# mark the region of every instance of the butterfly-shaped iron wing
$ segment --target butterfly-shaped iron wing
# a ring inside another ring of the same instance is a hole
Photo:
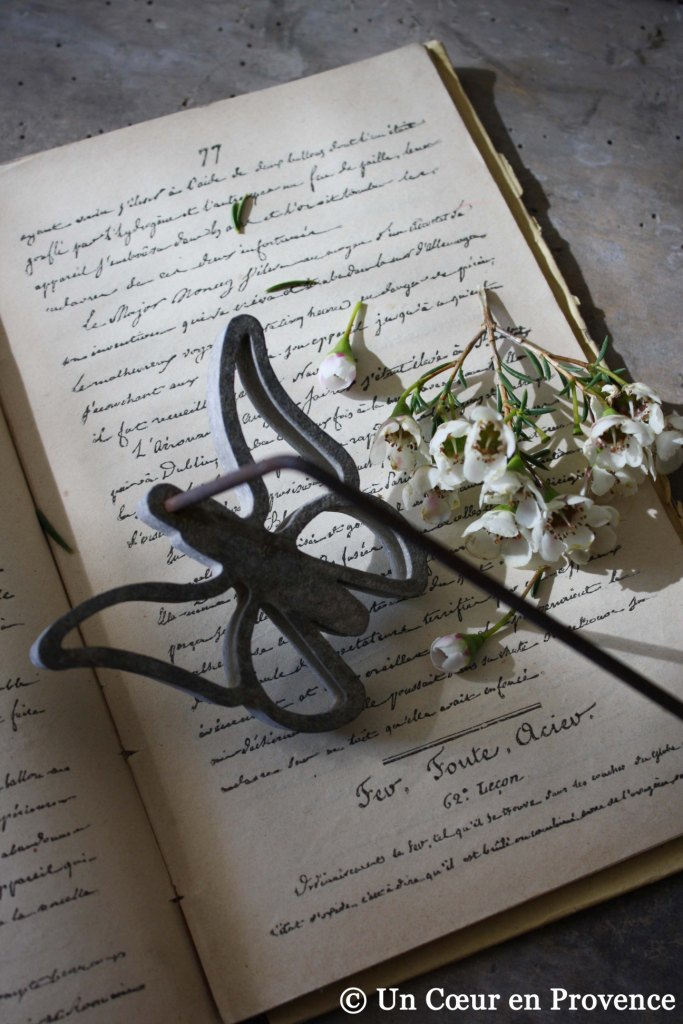
[[[154,486],[138,509],[139,518],[167,535],[175,547],[215,569],[212,577],[195,584],[143,583],[122,586],[89,599],[58,620],[37,639],[31,654],[36,664],[56,670],[85,665],[115,668],[155,678],[202,700],[230,707],[241,705],[271,724],[298,731],[323,731],[339,727],[355,718],[365,706],[365,690],[360,680],[322,634],[359,635],[368,628],[368,609],[350,590],[397,598],[415,596],[425,589],[427,574],[425,554],[389,529],[381,533],[373,526],[387,553],[391,575],[359,570],[313,557],[297,548],[298,535],[322,512],[337,512],[359,519],[353,505],[327,492],[300,506],[273,531],[264,526],[271,506],[265,482],[258,478],[240,491],[242,517],[210,498],[182,511],[170,512],[165,503],[179,489],[166,483]],[[270,366],[262,326],[251,316],[233,318],[213,351],[207,402],[218,459],[225,471],[254,461],[242,431],[237,406],[236,374],[255,409],[299,454],[327,468],[347,484],[358,487],[358,470],[347,451],[316,425],[287,395]],[[227,685],[215,683],[175,665],[147,655],[106,647],[64,648],[61,640],[80,623],[106,607],[128,601],[187,602],[216,597],[231,588],[236,592],[235,608],[226,631],[223,654]],[[328,710],[305,714],[271,699],[258,677],[252,652],[252,636],[257,619],[265,613],[300,653],[333,700]]]

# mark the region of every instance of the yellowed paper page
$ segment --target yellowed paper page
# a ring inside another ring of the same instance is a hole
[[[35,1024],[74,1018],[96,1022],[209,1022],[218,1020],[165,869],[96,681],[90,674],[69,673],[57,681],[27,663],[27,650],[47,618],[64,611],[64,596],[2,417],[0,417],[0,518],[2,522],[0,564],[0,1016],[6,1024]]]
[[[134,508],[152,483],[165,479],[184,488],[215,476],[218,468],[205,407],[206,374],[212,337],[237,312],[260,317],[275,370],[293,400],[356,457],[365,489],[393,497],[401,491],[396,473],[369,463],[370,440],[404,386],[463,347],[480,326],[479,287],[492,289],[498,314],[556,352],[578,352],[575,337],[425,51],[416,46],[310,80],[134,128],[7,167],[3,175],[0,307],[9,343],[3,363],[3,395],[27,468],[53,517],[77,538],[81,561],[60,559],[72,601],[123,582],[146,579],[201,580],[206,571],[135,519]],[[291,735],[232,711],[194,703],[147,680],[107,677],[106,691],[127,747],[205,969],[225,1019],[237,1020],[478,921],[670,839],[680,831],[683,738],[678,723],[523,624],[481,656],[476,669],[446,680],[430,667],[429,645],[438,634],[482,625],[499,615],[491,601],[434,566],[425,597],[399,604],[367,598],[373,617],[366,637],[335,640],[368,689],[368,708],[353,725],[327,736]],[[628,510],[617,550],[593,561],[585,574],[566,566],[540,597],[549,610],[668,686],[680,686],[682,655],[669,610],[681,602],[681,547],[655,497],[647,488]],[[85,639],[139,649],[220,681],[223,638],[233,599],[226,597],[184,608],[138,606],[85,625]],[[253,631],[260,672],[277,697],[305,711],[317,706],[316,682],[265,619]],[[317,386],[317,366],[360,298],[367,304],[364,330],[356,334],[359,380],[348,394],[329,396]],[[360,568],[381,564],[369,534],[348,518],[314,520],[304,550]],[[271,528],[316,492],[298,478],[271,479]],[[257,457],[284,449],[244,401],[241,421]],[[232,229],[231,206],[247,192],[256,198],[243,234]],[[465,500],[457,519],[440,537],[455,546],[473,511]],[[318,283],[307,289],[266,293],[272,284],[307,277]],[[480,350],[474,365],[484,370],[488,356]]]
[[[377,965],[268,1012],[270,1024],[288,1024],[309,1019],[339,1007],[342,994],[348,987],[361,988],[364,993],[372,994],[379,988],[397,984],[444,965],[463,958],[561,918],[677,872],[683,868],[683,842],[679,839],[556,890],[461,930],[450,934],[400,956]]]

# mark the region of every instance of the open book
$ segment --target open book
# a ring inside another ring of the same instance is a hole
[[[28,662],[29,644],[67,606],[121,583],[148,580],[200,581],[205,570],[135,518],[135,506],[154,482],[167,480],[185,489],[217,475],[217,462],[205,408],[206,369],[214,336],[238,312],[259,317],[278,378],[301,408],[355,457],[365,490],[390,494],[397,476],[368,458],[371,438],[404,384],[458,350],[480,326],[479,288],[493,288],[514,320],[558,352],[578,354],[582,326],[544,247],[439,49],[414,46],[350,67],[31,157],[0,169],[1,400],[10,431],[2,433],[0,756],[0,1005],[5,1020],[236,1021],[420,948],[449,956],[448,935],[466,949],[523,927],[533,901],[648,851],[647,878],[679,867],[683,734],[674,719],[522,623],[471,672],[444,679],[429,664],[429,644],[437,634],[489,622],[496,611],[487,599],[434,567],[424,596],[399,602],[373,600],[369,633],[335,641],[368,689],[368,707],[355,722],[333,734],[305,735],[278,730],[238,711],[196,703],[156,682],[109,672],[38,673]],[[557,573],[547,608],[667,687],[681,687],[680,634],[669,611],[683,603],[681,542],[656,495],[647,487],[629,506],[618,550],[595,560],[589,571]],[[183,606],[122,605],[83,626],[84,641],[142,651],[220,681],[222,641],[231,609],[230,596]],[[318,696],[298,656],[265,618],[253,632],[260,672],[277,699],[307,708]],[[364,330],[354,336],[360,376],[350,393],[330,396],[317,387],[316,367],[360,298],[367,304]],[[307,552],[363,568],[379,555],[366,528],[321,517],[304,536]],[[314,492],[301,477],[271,480],[271,528]],[[240,417],[257,458],[283,450],[245,399]],[[77,550],[49,549],[35,524],[35,504]],[[231,205],[247,193],[256,198],[243,234],[233,230]],[[311,278],[312,288],[266,292],[274,283]],[[619,884],[634,884],[645,876],[636,866]]]

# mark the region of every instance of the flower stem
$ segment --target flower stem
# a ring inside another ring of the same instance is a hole
[[[599,369],[622,387],[629,383],[621,377],[616,373],[608,368],[608,367],[603,365]]]
[[[505,419],[510,422],[514,414],[513,408],[508,399],[507,388],[502,377],[502,367],[500,357],[495,340],[495,334],[497,326],[491,314],[486,295],[486,291],[483,287],[478,294],[483,307],[484,327],[493,355],[494,369]]]
[[[577,358],[566,358],[550,352],[533,342],[527,338],[521,339],[497,325],[498,332],[521,347],[531,349],[534,353],[543,356],[558,371],[583,390],[587,391],[585,384],[566,367],[566,363],[590,371],[594,371],[599,368],[597,362],[591,362]],[[600,371],[612,379],[621,386],[625,386],[628,382],[602,363],[599,367]]]
[[[572,381],[571,386],[572,408],[574,425],[573,428],[573,434],[577,436],[581,435],[581,423],[579,410],[577,389],[575,381]]]
[[[539,490],[543,490],[544,485],[533,464],[522,454],[522,458],[524,470],[532,478]]]
[[[460,355],[455,359],[439,365],[424,374],[403,391],[398,400],[394,413],[401,407],[400,411],[406,411],[406,400],[411,393],[420,391],[430,380],[448,370],[453,370],[447,384],[444,388],[444,392],[449,391],[454,380],[469,354],[485,333],[482,327],[466,346]]]
[[[510,622],[515,617],[516,613],[513,609],[504,614],[500,620],[491,627],[484,631],[482,635],[488,638],[492,636]],[[543,564],[534,574],[520,595],[523,599],[536,587],[548,567]]]
[[[356,303],[354,307],[348,324],[344,335],[347,338],[349,338],[354,324],[356,319],[359,315],[363,305],[362,299]]]
[[[352,355],[350,340],[350,336],[355,322],[363,306],[362,300],[357,302],[353,308],[352,314],[345,331],[337,343],[331,350],[331,353]]]
[[[541,355],[557,368],[557,364],[561,364],[566,361],[577,367],[581,367],[587,370],[594,366],[587,361],[576,358],[568,358],[560,356],[550,352],[527,338],[520,338],[498,325],[496,326],[499,333],[519,346],[528,348]],[[567,371],[562,369],[562,372],[568,375]]]
[[[469,354],[482,337],[485,332],[481,328],[471,340],[454,363],[452,371],[447,383],[445,390],[450,391],[454,381]]]

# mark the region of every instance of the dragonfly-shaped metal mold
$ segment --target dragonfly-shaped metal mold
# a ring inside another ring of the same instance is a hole
[[[273,725],[297,731],[327,731],[352,721],[366,705],[363,683],[323,635],[360,635],[368,629],[369,611],[352,590],[394,598],[418,596],[426,587],[427,573],[426,556],[416,544],[367,520],[386,550],[391,575],[355,569],[313,557],[299,549],[296,538],[322,512],[337,512],[362,520],[352,502],[329,492],[309,500],[271,531],[265,526],[270,510],[269,492],[259,477],[241,488],[241,516],[211,497],[177,513],[168,510],[166,502],[180,490],[167,482],[154,486],[138,509],[139,518],[168,536],[174,546],[213,569],[213,576],[197,583],[141,583],[120,586],[83,602],[49,627],[36,642],[30,655],[37,666],[60,670],[80,666],[112,668],[150,677],[179,689],[196,698],[227,707],[242,706]],[[209,374],[207,406],[219,462],[225,471],[254,462],[241,428],[237,405],[237,374],[248,399],[264,420],[302,456],[331,471],[345,483],[358,488],[358,470],[350,454],[319,427],[287,395],[269,362],[263,329],[255,317],[241,316],[232,319],[214,349]],[[225,686],[152,656],[109,647],[64,648],[64,637],[88,618],[110,606],[136,601],[167,603],[189,602],[217,597],[232,588],[236,593],[235,608],[227,626],[223,650]],[[264,613],[298,651],[332,698],[328,709],[308,714],[293,710],[270,698],[259,678],[252,653],[252,636],[257,620]]]

